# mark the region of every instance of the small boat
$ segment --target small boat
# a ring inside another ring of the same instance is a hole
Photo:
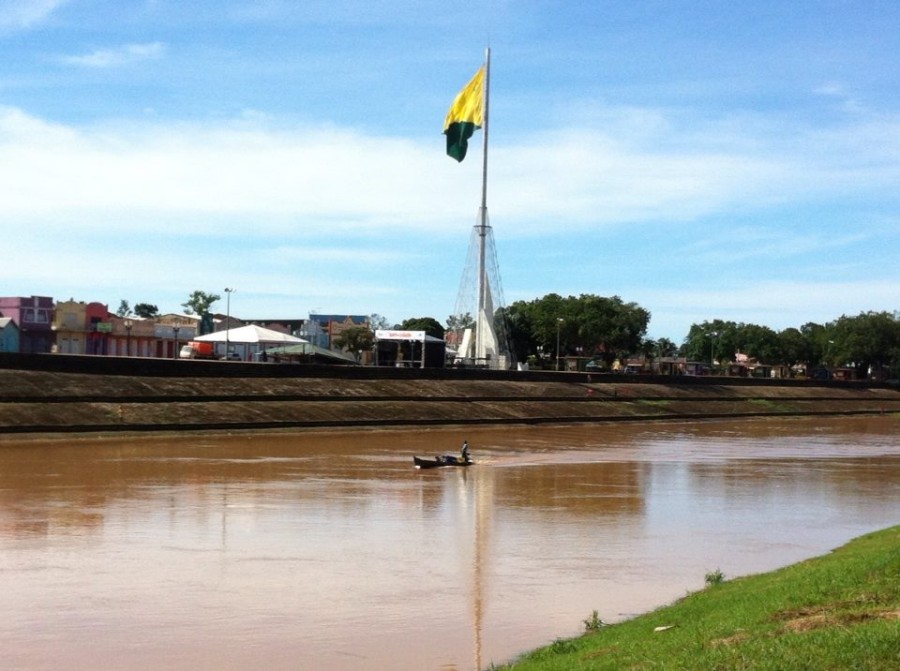
[[[414,467],[424,469],[451,466],[459,466],[463,467],[475,464],[471,459],[465,460],[457,456],[451,455],[440,455],[433,457],[424,457],[414,456]]]

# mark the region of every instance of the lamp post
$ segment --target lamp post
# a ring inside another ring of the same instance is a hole
[[[225,357],[227,360],[229,356],[230,344],[229,336],[230,326],[230,298],[235,289],[226,287],[224,290],[227,296],[226,306],[226,338]]]
[[[560,367],[560,333],[561,325],[564,321],[564,318],[557,318],[556,359],[556,371],[559,371]]]
[[[717,337],[718,333],[714,331],[710,333],[711,341],[711,365],[710,369],[712,373],[715,366],[715,357],[714,353],[715,343],[715,338]]]
[[[126,331],[126,357],[131,355],[130,345],[131,335],[131,331],[133,327],[133,321],[127,318],[124,322],[124,327]]]
[[[181,326],[180,322],[176,321],[173,323],[174,341],[174,347],[173,358],[176,359],[178,358],[178,351],[179,333]]]

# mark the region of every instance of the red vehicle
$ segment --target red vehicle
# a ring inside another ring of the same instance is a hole
[[[217,359],[214,348],[214,344],[210,342],[192,341],[183,345],[179,353],[179,358],[184,359]]]

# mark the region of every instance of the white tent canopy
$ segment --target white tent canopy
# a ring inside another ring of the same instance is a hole
[[[274,344],[303,343],[308,341],[294,336],[254,325],[247,325],[242,327],[225,330],[195,337],[195,341],[222,343],[229,342],[235,344]]]

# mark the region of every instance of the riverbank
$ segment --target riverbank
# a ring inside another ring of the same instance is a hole
[[[718,669],[825,670],[862,669],[877,671],[900,668],[900,538],[900,526],[860,537],[829,554],[766,574],[719,582],[719,575],[707,576],[708,587],[671,605],[614,626],[601,626],[602,612],[586,619],[587,634],[571,640],[559,640],[508,665],[491,669],[514,671],[595,671],[643,668],[711,670]]]
[[[189,361],[167,374],[137,375],[0,368],[0,435],[107,432],[276,430],[280,429],[572,423],[693,420],[715,418],[900,413],[900,392],[897,387],[802,383],[736,380],[728,378],[635,378],[578,374],[479,376],[466,372],[455,377],[450,370],[438,376],[417,376],[414,370],[364,377],[358,369],[303,375],[265,377],[261,373],[283,367],[247,365],[247,375],[226,363],[193,376]],[[215,370],[228,371],[228,376],[216,377]]]

